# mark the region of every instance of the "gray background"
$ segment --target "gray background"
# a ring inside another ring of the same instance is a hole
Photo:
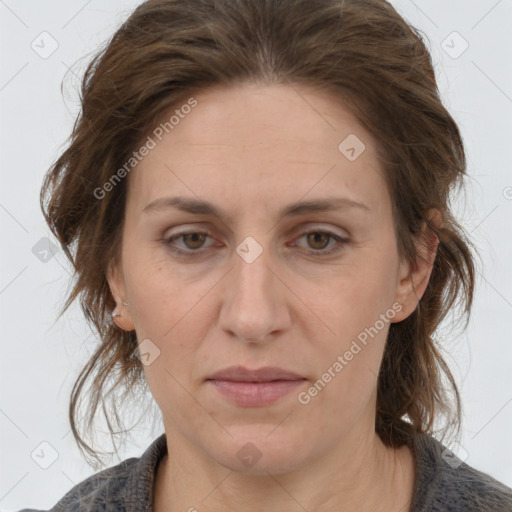
[[[69,392],[77,374],[96,343],[76,305],[58,323],[55,316],[69,289],[69,266],[61,250],[49,254],[45,237],[50,236],[39,208],[39,191],[43,175],[64,147],[78,107],[77,85],[91,54],[111,35],[139,1],[112,0],[108,2],[75,0],[29,1],[0,0],[1,50],[0,83],[1,136],[0,201],[1,252],[0,291],[2,338],[0,376],[0,510],[11,511],[25,507],[50,508],[72,487],[94,472],[81,458],[70,432],[67,415]],[[512,423],[512,321],[512,286],[510,224],[512,213],[512,83],[511,54],[512,0],[416,0],[396,0],[392,3],[406,19],[427,35],[435,66],[443,101],[460,126],[467,149],[470,184],[467,195],[457,202],[457,210],[480,250],[483,262],[477,277],[477,298],[468,331],[455,335],[441,332],[448,361],[460,386],[465,411],[462,444],[451,448],[469,464],[512,486],[512,468],[510,435]],[[164,427],[143,425],[110,464],[141,453]],[[62,96],[60,85],[67,71],[69,75]]]

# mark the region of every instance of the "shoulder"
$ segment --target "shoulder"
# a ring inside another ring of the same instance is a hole
[[[441,443],[431,436],[426,434],[421,434],[416,437],[413,443],[416,462],[416,481],[412,512],[512,512],[512,490],[489,475],[478,470],[463,462]]]
[[[134,511],[150,510],[149,506],[151,501],[154,478],[157,466],[167,451],[165,434],[162,434],[159,438],[155,439],[141,457],[134,457],[127,459],[116,465],[101,471],[87,478],[74,487],[52,508],[47,512],[101,512],[109,510]],[[32,509],[25,509],[18,512],[45,512]]]

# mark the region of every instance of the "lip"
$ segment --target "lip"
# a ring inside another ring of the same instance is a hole
[[[290,393],[305,382],[306,378],[295,373],[278,367],[266,367],[252,370],[239,366],[233,366],[215,373],[207,380],[222,396],[239,406],[246,407],[260,407],[272,404]]]
[[[206,380],[217,380],[243,382],[268,382],[278,380],[300,380],[305,379],[305,377],[290,371],[274,366],[263,367],[258,369],[252,370],[246,368],[242,366],[230,366],[213,374]]]

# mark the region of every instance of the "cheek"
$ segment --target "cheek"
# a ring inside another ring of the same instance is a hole
[[[332,274],[321,291],[312,295],[305,288],[302,295],[315,297],[310,305],[331,329],[337,338],[346,340],[355,337],[367,327],[372,325],[392,306],[395,294],[395,285],[394,276],[391,270],[393,264],[386,262],[384,256],[378,259],[371,254],[362,254],[354,264],[342,266]],[[367,253],[373,253],[370,249]]]
[[[395,289],[394,276],[390,269],[393,265],[392,256],[392,248],[388,248],[389,252],[386,258],[386,248],[382,248],[382,252],[376,258],[374,250],[369,250],[359,258],[357,264],[340,268],[339,272],[333,275],[329,285],[325,287],[323,293],[318,295],[311,307],[330,329],[327,336],[316,336],[316,345],[314,349],[321,363],[317,365],[318,375],[323,382],[330,380],[330,399],[336,400],[336,408],[344,407],[357,408],[369,397],[376,385],[377,377],[390,325],[395,313],[392,307]],[[337,377],[331,378],[328,371]]]
[[[197,307],[207,294],[212,285],[208,277],[191,281],[188,277],[191,273],[184,274],[183,269],[180,265],[174,264],[162,254],[162,249],[152,247],[143,249],[134,247],[125,270],[125,275],[132,304],[130,308],[138,336],[158,339],[163,342],[169,339],[176,338],[175,333],[177,329],[190,315],[194,315]]]

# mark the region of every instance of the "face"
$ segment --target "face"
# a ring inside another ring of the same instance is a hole
[[[353,440],[374,431],[377,376],[390,324],[405,319],[414,309],[428,281],[429,268],[420,266],[412,272],[399,258],[393,224],[391,200],[376,153],[376,143],[339,100],[303,87],[251,85],[210,89],[194,95],[197,105],[160,139],[152,135],[156,144],[130,174],[120,264],[109,275],[110,288],[118,303],[127,302],[117,323],[126,330],[135,329],[145,360],[144,370],[151,391],[163,415],[168,440],[179,442],[192,453],[237,471],[283,473],[334,453],[348,438]],[[236,365],[252,370],[272,366],[296,374],[301,380],[267,384],[236,384],[209,380],[214,373]],[[211,203],[216,213],[200,208],[170,205],[172,198]],[[285,210],[304,202],[321,202],[333,200],[332,209],[296,209],[285,214]]]

